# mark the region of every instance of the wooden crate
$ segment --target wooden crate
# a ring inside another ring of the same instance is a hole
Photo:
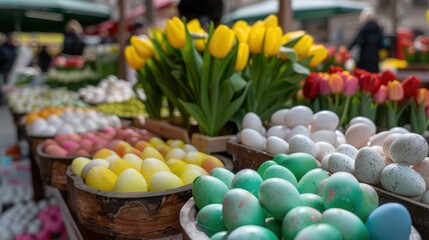
[[[268,153],[254,148],[249,147],[237,142],[233,141],[229,141],[227,144],[227,150],[233,157],[234,170],[237,171],[248,168],[255,170],[257,170],[262,163],[266,161],[274,158],[274,155]]]
[[[186,202],[191,196],[191,184],[178,188],[156,192],[134,193],[115,193],[96,190],[84,184],[81,177],[74,175],[69,167],[67,171],[67,188],[69,196],[69,201],[71,209],[75,213],[80,224],[92,231],[114,239],[153,239],[171,237],[181,237],[181,229],[179,220],[180,210]]]
[[[37,162],[37,153],[36,155],[37,150],[37,146],[43,142],[44,140],[48,138],[49,137],[42,137],[30,136],[26,134],[25,135],[25,139],[28,141],[29,145],[29,157],[31,166],[32,182],[33,189],[34,193],[33,198],[37,201],[42,199],[45,197],[44,194],[45,193],[44,188],[44,184],[42,180],[39,166]]]
[[[221,136],[211,137],[204,135],[196,133],[195,132],[192,136],[191,141],[192,145],[196,147],[199,151],[209,154],[213,153],[226,152],[227,150],[227,143],[232,136],[232,135]]]

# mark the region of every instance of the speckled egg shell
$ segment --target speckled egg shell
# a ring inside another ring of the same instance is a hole
[[[340,153],[334,153],[330,155],[329,160],[329,169],[332,173],[341,172],[347,172],[353,174],[354,172],[354,160],[348,156],[344,154]]]
[[[368,145],[368,142],[372,134],[372,130],[366,124],[362,123],[356,123],[348,128],[345,134],[346,142],[351,145],[352,145],[356,148],[359,149]]]
[[[348,156],[353,159],[355,159],[358,153],[358,149],[357,149],[353,146],[349,144],[340,144],[336,149],[337,152],[340,153],[344,154]]]
[[[311,133],[310,137],[315,143],[320,142],[326,142],[332,145],[335,145],[336,143],[337,136],[335,133],[335,132],[327,130],[319,130],[312,133]]]
[[[385,138],[382,147],[383,145],[383,151],[385,156],[389,158],[391,158],[390,151],[390,147],[395,139],[403,134],[395,133],[393,133],[391,134]]]
[[[335,148],[330,144],[325,142],[317,142],[316,145],[318,148],[318,152],[316,158],[317,160],[321,161],[327,154],[331,154],[336,152]]]
[[[307,127],[309,126],[313,119],[313,111],[309,108],[305,106],[298,106],[291,108],[289,111],[284,114],[284,123],[287,127],[292,128],[299,125],[303,125],[303,126]]]
[[[327,171],[330,172],[329,163],[330,156],[333,154],[328,154],[324,156],[321,161],[321,167],[322,169]]]
[[[313,157],[317,157],[318,149],[314,142],[308,137],[301,135],[296,135],[290,139],[289,144],[289,152],[292,153],[296,153],[300,152],[307,153],[313,156]]]
[[[369,147],[364,148],[360,149],[355,159],[354,169],[356,178],[361,182],[372,184],[376,184],[380,183],[381,173],[385,167],[384,161],[380,154],[373,149]]]
[[[384,140],[391,134],[393,134],[389,131],[383,131],[375,135],[373,135],[370,139],[370,146],[383,146]]]
[[[320,111],[313,115],[313,119],[311,123],[311,124],[313,131],[318,130],[324,130],[335,131],[338,125],[339,121],[338,115],[331,111]]]
[[[416,197],[421,195],[425,192],[426,188],[426,184],[423,178],[419,173],[407,166],[400,165],[395,163],[396,164],[391,164],[385,167],[381,175],[381,183],[383,187],[387,190],[398,194],[407,197]]]
[[[421,175],[425,181],[426,185],[426,189],[427,188],[429,187],[429,159],[428,157],[423,160],[423,161],[416,164],[412,166],[412,170],[413,169]]]
[[[370,129],[371,133],[371,135],[375,133],[376,131],[376,127],[373,121],[368,118],[360,116],[353,118],[350,122],[350,126],[354,125],[358,123],[362,123],[367,125]]]
[[[391,145],[389,150],[390,152],[391,158],[394,162],[403,164],[412,165],[422,161],[427,157],[429,151],[429,147],[427,141],[420,135],[412,133],[407,133],[409,134],[404,134],[396,138]]]

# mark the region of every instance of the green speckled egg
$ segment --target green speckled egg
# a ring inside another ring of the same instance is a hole
[[[322,223],[318,223],[320,224],[314,224],[307,227],[303,229],[298,233],[294,239],[297,240],[342,240],[340,232],[334,227],[330,225]]]
[[[227,187],[230,188],[232,180],[235,176],[236,175],[227,169],[223,168],[214,168],[210,173],[210,175],[224,182]]]
[[[285,240],[292,240],[300,231],[308,226],[321,222],[322,214],[318,211],[316,209],[304,206],[300,206],[293,209],[288,212],[284,218],[282,224],[282,235]]]
[[[265,227],[271,231],[280,239],[282,236],[281,230],[282,222],[277,220],[273,218],[267,218],[265,222]]]
[[[281,164],[281,162],[285,160],[288,156],[287,154],[277,154],[273,159],[273,161],[277,163],[277,164]]]
[[[361,189],[359,183],[356,178],[352,175],[348,173],[344,172],[337,172],[328,178],[324,189],[322,197],[324,201],[324,205],[326,209],[333,208],[339,208],[347,210],[353,212],[357,207],[362,199],[362,194]]]
[[[222,203],[224,196],[228,192],[229,188],[220,180],[212,176],[206,175],[202,175],[204,176],[200,176],[194,180],[192,188],[192,194],[194,198],[195,203],[198,209],[201,209],[206,206],[210,204],[218,203]]]
[[[260,226],[255,226],[250,225],[246,226],[243,226],[234,230],[227,236],[227,240],[251,240],[255,239],[262,240],[278,240],[278,239],[275,234],[268,229]]]
[[[252,194],[244,189],[237,188],[235,189],[231,189],[225,196],[223,202],[223,216],[226,228],[231,231],[241,226],[248,225],[254,225],[265,226],[265,221],[264,210],[256,197]]]
[[[305,193],[300,195],[301,201],[301,206],[306,206],[311,207],[319,211],[319,212],[323,212],[325,209],[324,205],[323,200],[320,196],[312,193]]]
[[[362,200],[359,205],[358,203],[357,209],[353,212],[364,222],[365,222],[370,214],[378,207],[379,203],[378,195],[377,193],[372,186],[369,185],[364,183],[360,183],[360,187],[362,192]]]
[[[229,232],[225,231],[221,231],[223,232],[219,232],[215,234],[212,237],[211,235],[211,240],[226,240]]]
[[[196,219],[199,226],[208,236],[211,236],[219,232],[227,230],[223,220],[222,209],[222,204],[210,204],[201,209],[198,213]]]
[[[279,165],[274,165],[267,168],[263,176],[263,179],[266,180],[270,178],[280,178],[285,180],[289,182],[296,187],[298,184],[298,183],[295,176],[294,175],[291,171],[283,166]]]
[[[302,177],[297,186],[298,190],[301,194],[306,193],[312,193],[316,194],[317,193],[317,189],[321,181],[329,177],[329,173],[322,169],[318,168],[312,170],[308,172]]]
[[[295,176],[298,181],[308,172],[313,169],[317,168],[317,161],[312,155],[305,153],[292,153],[294,154],[287,155],[283,161],[279,164],[289,169]]]
[[[239,188],[244,189],[250,192],[257,197],[258,197],[258,191],[259,187],[263,181],[260,175],[255,171],[251,169],[243,169],[236,174],[231,183],[231,189],[235,188]]]
[[[325,178],[327,179],[322,180],[317,188],[317,193],[315,193],[323,198],[323,194],[325,190],[326,186],[326,183],[329,178]]]
[[[343,240],[365,240],[369,239],[369,234],[365,224],[361,221],[359,217],[350,212],[343,209],[336,208],[332,208],[327,210],[323,212],[322,217],[322,223],[325,223],[331,225],[337,229],[338,229],[341,235]]]
[[[266,211],[273,215],[274,218],[281,221],[286,214],[292,209],[296,207],[300,206],[300,197],[299,193],[296,188],[292,184],[285,180],[278,178],[271,178],[266,180],[261,184],[258,195],[259,197],[259,201]]]
[[[277,163],[276,162],[272,160],[268,160],[261,164],[257,171],[261,177],[263,177],[266,170],[266,169],[270,167],[270,166],[277,165]]]

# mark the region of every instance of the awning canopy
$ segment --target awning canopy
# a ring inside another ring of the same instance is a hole
[[[32,31],[55,32],[63,32],[66,24],[71,19],[75,19],[85,26],[96,24],[111,18],[111,9],[105,5],[85,1],[75,0],[0,0],[0,32],[19,31]]]
[[[341,0],[292,0],[292,7],[294,15],[293,18],[297,20],[325,18],[333,15],[354,12],[360,12],[366,7],[372,6],[369,3],[365,2]],[[279,5],[278,0],[267,0],[259,3],[244,7],[227,14],[222,18],[222,22],[227,23],[232,23],[238,20],[243,20],[253,22],[262,19],[271,14],[278,14],[278,9]]]

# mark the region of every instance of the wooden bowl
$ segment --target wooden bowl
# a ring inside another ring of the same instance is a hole
[[[274,155],[265,152],[258,149],[252,148],[240,143],[230,140],[227,144],[227,150],[233,157],[234,171],[238,172],[243,169],[252,169],[256,171],[263,162],[273,159]]]
[[[113,239],[153,239],[169,237],[181,237],[181,228],[179,220],[180,210],[186,202],[191,196],[191,184],[178,188],[163,191],[138,193],[116,193],[97,190],[84,184],[82,178],[72,173],[70,166],[67,171],[67,188],[69,196],[69,201],[71,208],[77,216],[78,220],[82,225],[90,230],[104,235],[109,236]]]

